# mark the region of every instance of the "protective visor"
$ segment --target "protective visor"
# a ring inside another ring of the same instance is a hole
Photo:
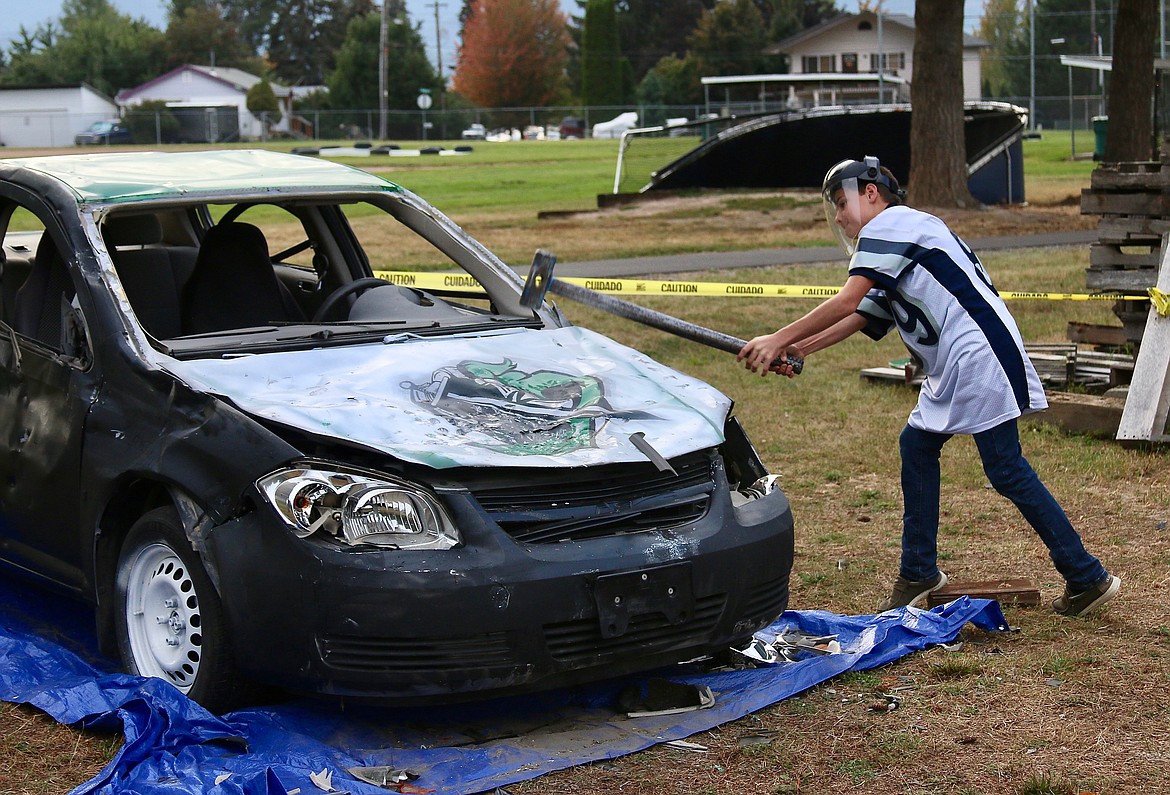
[[[860,183],[856,177],[848,177],[825,187],[822,194],[825,215],[829,225],[839,243],[848,256],[852,256],[856,248],[856,244],[862,225],[860,190],[864,190],[864,183]]]

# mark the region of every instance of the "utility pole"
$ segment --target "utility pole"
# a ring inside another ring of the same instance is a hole
[[[379,97],[379,139],[384,141],[387,136],[387,109],[388,95],[387,78],[388,56],[388,7],[390,0],[382,0],[380,25],[379,62],[378,89]]]
[[[445,8],[447,4],[434,0],[432,3],[434,11],[436,46],[436,62],[439,81],[439,98],[441,137],[446,139],[445,88],[445,80],[443,68],[441,32],[440,21],[440,8]]]

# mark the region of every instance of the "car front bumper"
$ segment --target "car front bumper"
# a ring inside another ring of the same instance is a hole
[[[445,551],[411,552],[350,548],[295,538],[280,525],[266,506],[215,529],[207,538],[240,667],[257,680],[320,693],[408,703],[535,690],[632,673],[723,650],[769,623],[786,608],[793,551],[793,523],[788,501],[780,490],[735,508],[722,477],[706,514],[698,521],[669,530],[653,530],[585,541],[530,545],[515,542],[490,520],[471,495],[449,497],[447,505],[464,538],[463,547]]]

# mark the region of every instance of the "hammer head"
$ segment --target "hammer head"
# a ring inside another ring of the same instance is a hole
[[[553,269],[556,261],[555,255],[545,249],[537,249],[519,301],[523,307],[535,310],[540,307],[551,285]]]

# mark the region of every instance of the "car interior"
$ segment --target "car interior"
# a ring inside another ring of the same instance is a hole
[[[274,219],[270,205],[257,214],[252,205],[237,205],[224,212],[217,222],[205,227],[200,221],[207,208],[162,210],[155,213],[111,214],[102,225],[102,234],[132,309],[147,332],[159,340],[270,325],[331,322],[420,320],[463,317],[474,309],[458,307],[439,297],[365,277],[365,253],[353,236],[338,240],[320,207],[296,207]],[[240,217],[252,213],[281,236],[307,235],[302,241],[273,255],[267,235],[260,226]],[[330,300],[333,293],[351,284],[340,300]]]
[[[201,352],[231,344],[226,338],[244,336],[271,344],[314,335],[335,345],[346,335],[386,336],[391,333],[434,334],[446,329],[471,330],[476,326],[541,325],[532,312],[512,305],[502,308],[491,298],[509,286],[496,275],[493,290],[424,290],[396,284],[372,275],[381,270],[398,270],[420,258],[419,250],[429,251],[433,262],[436,248],[452,270],[467,274],[456,262],[470,257],[457,238],[440,234],[432,241],[383,208],[360,202],[291,201],[283,204],[254,202],[217,205],[166,205],[113,209],[101,219],[99,230],[132,312],[158,349],[176,355]],[[64,259],[44,227],[24,217],[18,231],[5,233],[0,273],[0,312],[15,330],[60,350],[62,303],[72,300],[73,286]],[[423,213],[408,208],[404,213],[427,223]]]

